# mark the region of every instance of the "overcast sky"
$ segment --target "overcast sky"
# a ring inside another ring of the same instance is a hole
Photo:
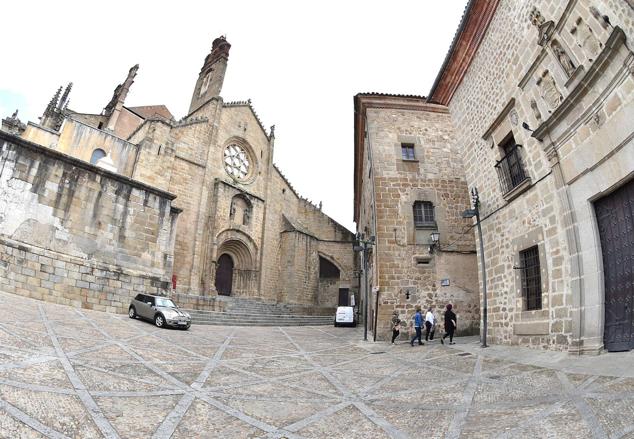
[[[186,114],[198,73],[215,37],[224,34],[232,45],[222,95],[226,101],[251,99],[254,107],[266,127],[276,124],[275,162],[300,194],[316,203],[322,200],[324,212],[353,231],[353,96],[359,92],[375,92],[427,95],[446,54],[466,4],[466,0],[420,1],[211,1],[201,2],[179,1],[23,1],[3,2],[0,39],[3,45],[3,64],[0,70],[0,116],[5,117],[19,107],[21,119],[36,121],[57,88],[71,81],[75,84],[70,96],[70,108],[83,112],[99,113],[108,102],[116,85],[124,80],[129,68],[138,62],[140,69],[126,101],[128,106],[165,104],[178,120]]]

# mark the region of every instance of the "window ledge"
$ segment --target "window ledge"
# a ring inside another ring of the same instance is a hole
[[[531,185],[531,181],[530,177],[527,177],[526,179],[516,186],[511,190],[503,195],[503,197],[506,201],[510,201],[515,198],[528,189]]]
[[[402,158],[403,163],[404,162],[408,162],[417,163],[420,161],[417,159],[408,159]]]
[[[419,224],[415,225],[415,229],[420,230],[437,230],[437,223],[435,222],[431,223],[429,223]]]

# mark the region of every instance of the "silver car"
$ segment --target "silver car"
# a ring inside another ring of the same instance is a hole
[[[191,316],[186,312],[180,310],[172,300],[166,297],[143,294],[138,294],[130,303],[128,316],[133,319],[139,317],[148,320],[153,321],[156,326],[160,328],[166,326],[170,326],[189,329],[191,322]]]

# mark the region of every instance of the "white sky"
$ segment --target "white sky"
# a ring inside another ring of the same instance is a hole
[[[276,125],[275,162],[301,195],[317,203],[323,200],[323,211],[353,231],[353,96],[359,92],[376,92],[427,95],[446,54],[466,4],[466,0],[370,1],[204,1],[40,1],[4,2],[1,8],[0,40],[3,46],[3,64],[0,70],[0,118],[9,115],[18,107],[22,121],[36,121],[57,88],[72,81],[74,86],[70,96],[70,108],[78,111],[99,113],[111,98],[114,87],[124,80],[129,68],[139,62],[140,69],[126,101],[128,106],[165,104],[178,120],[186,114],[198,73],[215,37],[224,34],[232,45],[222,95],[225,101],[250,99],[265,126]]]

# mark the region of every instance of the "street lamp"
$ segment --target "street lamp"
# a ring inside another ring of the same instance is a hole
[[[475,186],[471,191],[471,198],[474,208],[465,210],[462,214],[462,218],[473,218],[475,215],[479,239],[481,267],[483,286],[483,309],[482,313],[483,323],[483,328],[481,334],[481,347],[485,348],[488,347],[487,342],[487,317],[488,312],[487,301],[487,284],[483,242],[479,207],[480,203],[478,190]]]
[[[368,249],[375,244],[375,237],[370,235],[369,240],[365,240],[363,233],[357,233],[357,241],[353,247],[354,252],[363,252],[363,260],[364,268],[363,266],[364,282],[364,341],[367,341],[368,304],[368,291],[369,287],[368,283],[369,279],[368,274]],[[376,327],[375,332],[376,334]]]
[[[430,234],[430,238],[429,243],[430,241],[429,249],[429,253],[432,254],[434,253],[434,249],[438,246],[439,246],[439,241],[440,233],[438,232],[433,232]]]

